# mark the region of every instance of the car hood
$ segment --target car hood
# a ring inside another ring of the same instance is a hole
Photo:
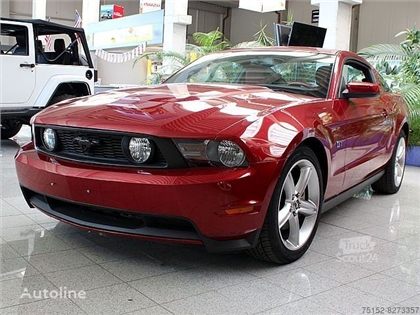
[[[274,92],[268,88],[256,86],[199,84],[168,84],[155,86],[114,90],[87,97],[65,101],[52,106],[38,114],[35,119],[36,124],[58,125],[72,127],[113,130],[119,131],[148,134],[165,137],[213,137],[229,128],[234,133],[242,131],[250,124],[260,118],[287,107],[302,104],[315,99],[294,94]]]

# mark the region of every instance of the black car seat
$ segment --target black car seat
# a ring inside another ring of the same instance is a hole
[[[28,55],[28,49],[27,45],[26,36],[21,34],[18,34],[16,37],[16,42],[17,46],[13,52],[14,55]]]
[[[315,79],[319,93],[320,94],[324,97],[326,97],[328,92],[330,81],[332,66],[320,66],[316,71],[315,75]]]
[[[44,53],[43,44],[41,40],[37,40],[35,41],[36,53],[36,57],[37,63],[47,63],[47,61],[44,55]]]
[[[54,63],[59,64],[65,64],[69,57],[67,52],[65,50],[66,48],[64,39],[60,38],[58,38],[54,40],[54,47],[55,55],[54,59],[57,58],[54,62]]]

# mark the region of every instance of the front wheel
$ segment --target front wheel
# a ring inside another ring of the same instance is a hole
[[[396,193],[400,189],[404,175],[406,159],[406,145],[407,147],[405,132],[401,131],[397,140],[392,156],[385,169],[385,174],[376,182],[372,184],[372,188],[376,191],[387,194],[392,194]]]
[[[319,163],[316,156],[312,150],[305,146],[301,146],[294,152],[286,163],[275,188],[258,242],[256,247],[248,250],[249,254],[256,258],[276,263],[283,264],[290,263],[300,258],[308,249],[315,235],[317,228],[323,200],[323,192],[322,177]]]

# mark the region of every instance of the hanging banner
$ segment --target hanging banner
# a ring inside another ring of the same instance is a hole
[[[130,51],[122,53],[109,53],[102,49],[97,49],[95,53],[95,55],[104,60],[108,62],[115,63],[120,63],[129,61],[136,58],[141,55],[146,51],[146,44],[145,42]]]
[[[272,12],[280,10],[285,10],[285,5],[286,1],[284,0],[277,1],[269,0],[239,0],[239,8],[258,12],[263,13],[268,12]]]
[[[94,51],[98,49],[130,48],[141,44],[142,42],[146,42],[150,45],[159,45],[163,43],[163,32],[164,10],[157,11],[141,14],[137,14],[115,19],[105,19],[100,22],[88,24],[85,30],[89,48],[90,50]]]
[[[100,10],[100,18],[101,20],[108,19],[113,19],[120,18],[124,16],[124,8],[125,7],[113,4],[112,4],[110,5],[101,5]]]
[[[154,11],[161,10],[162,0],[140,0],[140,13],[146,13]]]

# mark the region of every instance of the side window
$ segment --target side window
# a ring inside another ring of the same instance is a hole
[[[28,36],[28,31],[26,27],[20,25],[8,24],[3,24],[2,22],[1,27],[0,43],[1,45],[1,54],[14,55],[29,55]]]
[[[64,33],[44,33],[36,38],[35,43],[36,57],[37,63],[48,64],[75,65],[80,64],[78,54],[78,44],[75,36],[73,39],[70,34]]]
[[[366,77],[364,73],[360,70],[353,67],[353,66],[345,64],[343,68],[343,75],[344,81],[346,84],[352,82],[364,82],[366,81]]]
[[[370,68],[361,63],[354,61],[349,61],[344,64],[341,75],[340,92],[340,97],[342,92],[346,89],[347,84],[351,82],[368,82],[375,83],[374,77],[372,74]]]

